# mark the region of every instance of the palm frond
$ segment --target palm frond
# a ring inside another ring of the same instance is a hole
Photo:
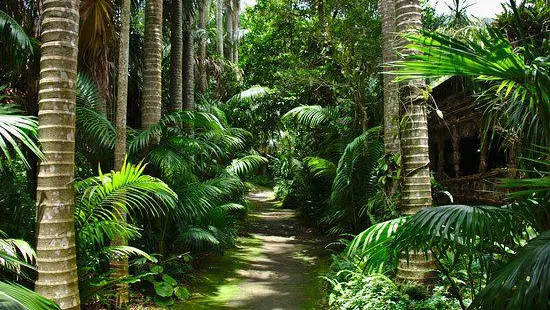
[[[514,237],[520,237],[525,228],[523,219],[508,209],[502,207],[488,206],[448,205],[424,209],[409,218],[407,222],[399,232],[395,239],[396,244],[403,245],[408,250],[425,250],[435,245],[440,246],[449,245],[453,248],[460,245],[473,250],[480,243],[490,246],[510,240]]]
[[[547,309],[549,305],[550,279],[550,231],[546,231],[539,236],[531,240],[519,253],[514,259],[500,269],[495,277],[490,281],[473,302],[469,309]]]
[[[146,165],[142,163],[135,165],[125,162],[120,171],[113,171],[107,175],[100,172],[99,177],[94,177],[81,181],[77,182],[75,186],[80,196],[79,206],[82,211],[90,214],[96,213],[100,216],[106,216],[107,210],[122,210],[126,213],[131,213],[140,212],[154,216],[165,212],[163,207],[175,208],[178,199],[177,194],[170,189],[165,183],[156,178],[143,174]]]
[[[128,145],[128,151],[131,153],[136,153],[144,149],[150,145],[152,141],[157,141],[159,137],[170,128],[173,124],[186,124],[192,127],[196,130],[200,129],[212,131],[222,131],[224,128],[221,122],[213,115],[208,113],[196,111],[178,111],[164,116],[160,121],[149,128],[145,130],[136,132],[135,136],[131,136]]]
[[[186,230],[180,235],[179,240],[190,248],[199,250],[205,247],[212,248],[218,246],[220,243],[218,239],[209,231],[196,227],[191,227]]]
[[[324,178],[332,181],[336,175],[336,171],[337,167],[334,163],[329,160],[317,157],[308,157],[303,160],[305,165],[314,176],[320,178]]]
[[[144,251],[134,247],[130,246],[109,246],[104,248],[103,247],[103,252],[111,259],[116,259],[122,257],[126,257],[135,256],[142,257],[152,262],[157,262],[157,259]]]
[[[87,140],[93,145],[98,145],[108,150],[114,150],[116,131],[114,126],[107,118],[107,117],[95,109],[84,106],[78,106],[76,110],[77,118],[76,125],[77,123],[77,132],[81,138]]]
[[[269,94],[270,90],[269,88],[257,85],[255,85],[250,88],[239,93],[233,96],[229,101],[251,101],[262,97],[268,94]]]
[[[327,109],[317,105],[315,106],[300,106],[293,109],[286,113],[282,118],[283,121],[288,122],[291,120],[295,120],[299,124],[306,127],[314,128],[320,125],[328,122],[333,118]]]
[[[228,203],[217,207],[218,210],[228,213],[238,211],[242,211],[246,210],[246,207],[240,204],[234,203]]]
[[[21,115],[21,111],[14,105],[0,105],[0,148],[8,161],[12,161],[12,156],[10,154],[11,150],[15,151],[19,159],[28,167],[30,167],[22,150],[18,144],[21,143],[28,148],[41,159],[45,159],[36,141],[37,139],[37,135],[38,123],[35,117]]]
[[[355,236],[346,248],[345,253],[348,257],[359,259],[361,267],[366,274],[377,273],[381,273],[387,263],[391,263],[399,253],[392,250],[390,243],[397,230],[406,222],[406,218],[399,218],[383,222],[373,225],[364,231]]]
[[[77,78],[77,85],[76,100],[77,106],[83,107],[90,108],[97,110],[100,104],[101,96],[96,84],[90,77],[82,73],[78,73]]]
[[[26,241],[18,239],[4,238],[5,234],[0,230],[0,266],[16,273],[16,274],[20,274],[22,266],[32,269],[35,269],[32,264],[35,262],[36,256],[35,252],[32,248]]]
[[[37,44],[36,40],[32,39],[27,35],[22,27],[11,17],[3,11],[0,10],[0,50],[2,53],[2,66],[0,73],[9,80],[10,76],[20,72],[25,69],[25,65],[30,56],[34,54],[34,49]]]
[[[27,310],[60,310],[59,306],[52,301],[16,283],[8,283],[0,281],[0,309]]]
[[[267,164],[268,160],[262,156],[256,155],[248,155],[237,159],[234,159],[230,165],[226,169],[227,172],[231,174],[235,174],[241,177],[252,173],[260,168],[262,164]]]
[[[29,36],[28,37],[23,28],[11,17],[6,13],[0,9],[0,32],[4,38],[9,40],[3,44],[11,44],[17,48],[25,51],[30,54],[34,53],[33,52],[33,45],[31,40]]]
[[[366,131],[347,145],[342,156],[339,161],[332,187],[331,198],[331,203],[337,205],[344,200],[349,194],[351,187],[354,183],[353,178],[359,170],[361,177],[370,176],[374,179],[374,173],[372,173],[383,153],[383,143],[380,138],[379,127],[375,127]],[[364,185],[369,185],[368,191],[372,193],[374,189],[375,180],[371,180]],[[362,165],[362,169],[358,169],[358,165]]]

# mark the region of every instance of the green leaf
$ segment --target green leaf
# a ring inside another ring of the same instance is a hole
[[[150,271],[153,273],[157,274],[161,274],[164,270],[164,268],[162,266],[156,265],[152,267],[151,267]]]
[[[157,295],[164,297],[171,297],[174,291],[173,286],[166,282],[157,282],[154,284],[154,288]]]
[[[190,296],[190,292],[184,287],[179,286],[174,289],[174,293],[177,298],[181,300],[187,300]]]
[[[164,274],[163,273],[162,278],[164,281],[165,282],[173,286],[176,286],[177,285],[177,281],[172,277],[166,274]]]
[[[154,299],[155,304],[159,306],[165,307],[170,306],[174,304],[174,300],[170,297],[163,297],[155,296]]]
[[[0,309],[13,309],[46,310],[55,310],[60,309],[55,303],[32,291],[16,283],[8,283],[0,281]]]

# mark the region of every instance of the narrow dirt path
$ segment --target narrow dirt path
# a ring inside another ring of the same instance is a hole
[[[316,233],[304,228],[297,223],[294,210],[279,209],[273,190],[262,188],[251,193],[248,198],[254,206],[249,215],[245,232],[239,241],[237,249],[230,251],[220,259],[215,259],[213,264],[202,275],[205,280],[204,287],[199,288],[200,297],[180,305],[182,309],[231,309],[266,310],[323,309],[321,287],[323,282],[317,277],[327,268],[328,254],[324,248],[325,242]]]

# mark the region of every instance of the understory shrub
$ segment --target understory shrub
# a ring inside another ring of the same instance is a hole
[[[366,275],[352,262],[335,255],[333,258],[332,270],[324,279],[328,281],[331,285],[328,296],[328,301],[330,309],[345,310],[360,310],[381,309],[404,310],[449,310],[460,309],[458,302],[447,294],[444,286],[437,286],[430,292],[425,287],[416,285],[398,285],[388,277],[382,274],[374,274]]]

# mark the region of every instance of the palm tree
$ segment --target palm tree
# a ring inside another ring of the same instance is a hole
[[[226,0],[225,5],[226,11],[225,9],[226,29],[227,38],[226,55],[225,54],[226,58],[227,59],[231,62],[233,62],[233,51],[234,53],[233,44],[233,38],[234,40],[233,31],[233,7],[232,0]]]
[[[100,95],[100,99],[98,108],[103,115],[113,116],[114,109],[108,109],[107,104],[111,100],[110,84],[109,55],[110,45],[116,34],[115,27],[113,20],[115,4],[113,0],[84,0],[80,2],[79,10],[80,14],[79,41],[79,56],[80,70],[92,77],[97,83]]]
[[[116,129],[114,159],[114,168],[117,172],[122,168],[126,155],[126,132],[127,102],[128,80],[129,54],[130,7],[130,0],[123,0],[121,4],[121,24],[119,45],[118,66],[117,91]],[[111,265],[115,271],[114,276],[118,278],[123,278],[128,276],[128,259],[125,255],[112,261]],[[117,287],[116,302],[116,307],[121,307],[129,302],[129,289],[128,284],[120,282]],[[112,245],[117,246],[124,246],[128,243],[126,239],[118,237],[112,241]],[[120,218],[121,223],[126,221],[123,210],[119,210]]]
[[[238,65],[239,53],[238,54],[239,38],[240,16],[240,0],[233,0],[233,7],[232,12],[233,16],[233,20],[232,24],[233,28],[232,34],[233,40],[233,44],[232,46],[233,50],[232,55],[233,53],[233,57],[232,61],[237,65]]]
[[[148,0],[146,4],[145,17],[144,50],[144,62],[143,83],[142,118],[141,128],[147,129],[160,120],[162,111],[161,89],[162,89],[161,69],[162,59],[162,14],[163,4],[162,0]]]
[[[217,40],[217,51],[219,55],[223,57],[224,53],[224,39],[223,18],[223,0],[216,0],[216,18]]]
[[[384,74],[383,79],[384,101],[384,138],[386,153],[391,154],[400,154],[399,127],[399,103],[397,86],[393,81],[393,76]],[[383,62],[386,63],[393,61],[396,57],[393,44],[395,39],[395,5],[394,0],[385,0],[377,2],[382,22],[382,54]]]
[[[183,53],[183,15],[182,0],[172,0],[171,23],[171,48],[170,61],[171,59],[170,68],[170,100],[169,111],[177,111],[182,109],[183,84],[183,79],[182,75],[183,65],[182,61]]]
[[[37,194],[37,257],[38,277],[35,288],[38,293],[57,302],[62,309],[80,309],[77,269],[74,220],[73,216],[75,202],[72,182],[74,178],[75,118],[78,41],[78,24],[79,20],[78,1],[72,0],[43,2],[43,17],[41,25],[41,70],[39,86],[39,138],[45,157],[39,167]]]
[[[432,205],[431,187],[429,165],[428,133],[426,103],[422,94],[425,84],[421,78],[407,83],[400,83],[399,88],[400,99],[404,110],[404,124],[401,130],[401,144],[403,179],[402,199],[400,208],[403,215],[411,215]],[[433,265],[428,257],[421,253],[417,254],[409,253],[410,259],[402,258],[398,270],[398,279],[425,282],[432,280],[435,276]],[[396,24],[397,33],[404,34],[410,31],[421,27],[421,8],[418,0],[396,0],[395,4]],[[405,48],[405,39],[398,39],[396,45],[403,55],[411,52]]]
[[[199,74],[198,73],[199,78],[198,87],[199,91],[201,94],[205,92],[207,87],[206,57],[207,39],[207,33],[206,29],[210,11],[211,0],[201,0],[201,4],[199,12],[199,29],[200,33],[199,42],[198,68]]]
[[[195,69],[194,46],[194,39],[192,29],[193,22],[193,18],[191,14],[187,14],[185,26],[183,32],[183,83],[183,110],[194,110],[195,100],[194,95],[195,88],[194,69]]]

